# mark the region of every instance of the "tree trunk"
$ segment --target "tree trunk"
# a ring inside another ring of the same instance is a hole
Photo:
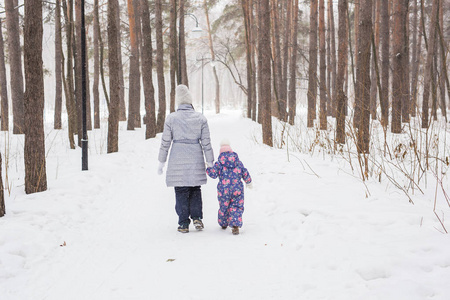
[[[409,43],[409,0],[403,0],[402,5],[402,19],[403,45],[402,49],[403,53],[402,62],[403,67],[402,78],[402,99],[401,97],[402,105],[402,123],[409,123],[410,119],[410,66]]]
[[[440,67],[439,85],[440,97],[440,103],[441,111],[442,115],[445,119],[447,121],[446,108],[446,104],[445,97],[446,99],[445,90],[445,77],[444,75],[446,71],[445,65],[446,65],[444,60],[446,55],[442,55],[444,53],[441,53],[441,56],[439,57]],[[439,22],[437,30],[441,30],[439,29],[444,27],[444,11],[443,0],[440,0],[439,13]],[[440,49],[439,47],[436,49]]]
[[[251,27],[252,26],[250,16],[250,11],[249,0],[241,0],[241,3],[243,11],[244,18],[245,32],[246,51],[247,83],[248,88],[247,89],[247,118],[251,118],[252,112],[252,98],[254,92],[252,86],[252,75],[253,71],[252,60],[252,49],[251,36],[252,32]]]
[[[336,115],[336,79],[337,75],[336,64],[336,47],[335,26],[334,15],[333,4],[331,0],[328,1],[329,9],[329,14],[330,30],[331,48],[330,46],[331,54],[331,67],[330,65],[331,73],[330,93],[329,97],[331,98],[331,115],[335,117]]]
[[[217,73],[217,72],[215,64],[212,68],[215,81],[215,102],[216,114],[220,113],[220,86],[219,79]],[[209,18],[209,14],[206,0],[204,0],[204,6],[205,12],[208,31],[209,41],[210,50],[211,54],[211,60],[215,62],[215,54],[213,44],[212,35]],[[268,22],[270,22],[270,11],[268,18],[269,16]],[[270,50],[270,39],[269,41],[269,52]],[[270,27],[269,29],[269,36],[270,34]],[[270,56],[270,51],[269,54]]]
[[[180,77],[178,82],[185,85],[189,87],[187,68],[186,55],[185,29],[185,1],[180,1],[179,6],[180,7],[179,14],[179,67],[179,71]]]
[[[156,136],[156,128],[155,105],[155,99],[152,72],[153,67],[152,56],[152,42],[151,35],[150,14],[148,2],[147,0],[141,0],[142,20],[142,37],[143,41],[142,62],[142,75],[144,90],[146,118],[145,116],[146,131],[145,138],[147,139],[152,138]]]
[[[61,129],[62,127],[61,117],[62,113],[62,61],[61,57],[62,53],[62,47],[61,24],[61,7],[60,0],[56,0],[55,11],[55,96],[54,119],[54,129]]]
[[[130,55],[129,83],[129,98],[128,115],[127,130],[134,130],[138,119],[139,110],[140,94],[140,81],[139,58],[139,44],[138,35],[137,24],[136,20],[139,19],[135,16],[139,13],[135,9],[134,2],[137,0],[127,0],[128,15],[129,19],[130,41],[130,46],[131,50]]]
[[[348,5],[347,0],[339,0],[338,7],[339,15],[339,19],[338,38],[339,42],[338,57],[338,66],[336,86],[337,95],[336,104],[336,143],[341,144],[345,144],[345,127],[346,105],[346,95],[344,87],[346,68],[347,70],[348,50],[348,42],[347,35],[348,37],[347,26],[347,15]]]
[[[310,7],[310,24],[309,47],[309,72],[308,85],[308,106],[307,127],[313,127],[316,116],[316,107],[317,85],[317,12],[318,14],[317,0],[311,0]]]
[[[178,50],[177,39],[177,26],[176,22],[177,18],[177,0],[170,0],[170,41],[169,45],[170,53],[170,80],[171,84],[170,95],[170,112],[174,112],[176,109],[175,104],[176,106],[175,99],[175,91],[177,83],[176,80],[176,75],[178,68],[178,59],[177,54]]]
[[[9,115],[7,85],[6,72],[5,61],[4,50],[4,46],[3,33],[0,27],[0,86],[1,108],[1,131],[9,131]],[[0,24],[2,23],[2,19],[0,17]],[[2,194],[4,189],[1,189]],[[0,174],[0,181],[1,179],[1,172]],[[1,213],[1,207],[0,209],[0,215]],[[1,168],[1,163],[0,166]]]
[[[289,98],[288,104],[286,101],[282,104],[282,110],[284,114],[282,117],[282,121],[288,121],[288,116],[294,122],[295,115],[295,111],[290,112],[291,108],[290,91],[288,93],[288,66],[290,65],[289,54],[289,50],[293,45],[294,41],[292,40],[293,34],[291,34],[291,26],[299,26],[292,20],[293,16],[293,10],[292,6],[294,1],[289,0],[286,4],[286,18],[284,30],[284,37],[282,53],[283,58],[282,63],[282,78],[280,94],[280,98],[283,99]],[[289,112],[287,116],[287,105],[289,105]],[[291,54],[296,54],[293,49]],[[294,108],[295,106],[295,99],[294,100]],[[295,92],[293,96],[295,97]],[[293,59],[293,57],[290,58]]]
[[[0,152],[0,217],[4,216],[6,213],[5,203],[4,198],[4,192],[2,174],[2,157]]]
[[[99,5],[98,0],[94,0],[94,27],[93,29],[94,61],[93,89],[94,107],[94,128],[100,128],[100,111],[99,102],[100,104],[99,95],[99,74],[100,70],[99,53],[99,40],[100,36],[99,13]]]
[[[273,23],[272,30],[273,36],[272,34],[273,60],[273,66],[272,70],[274,79],[274,96],[272,109],[272,113],[276,116],[281,120],[285,120],[285,110],[286,96],[282,96],[282,81],[283,77],[282,70],[281,51],[280,36],[280,28],[279,23],[280,21],[278,0],[271,0],[272,10],[272,15]]]
[[[420,33],[418,37],[418,13],[417,0],[413,0],[413,13],[412,36],[412,60],[411,89],[411,93],[410,110],[411,116],[415,117],[417,108],[417,86],[419,69],[421,48],[421,39],[422,35]]]
[[[90,84],[89,73],[90,75],[89,68],[89,57],[88,53],[89,49],[88,43],[88,39],[86,37],[85,45],[86,57],[85,62],[85,66],[86,94],[86,130],[92,130],[92,120],[91,107],[90,88]],[[85,26],[85,34],[88,35],[88,31],[89,27]]]
[[[354,66],[352,63],[352,69],[357,68],[359,56],[361,55],[359,48],[360,26],[359,26],[361,21],[360,19],[361,1],[355,1],[354,6],[354,50],[355,48],[354,55]],[[356,95],[359,93],[358,89],[359,85],[354,80],[354,92],[355,96],[354,107],[354,111],[353,124],[354,128],[358,128],[361,122],[361,112],[362,108],[361,107],[362,103],[358,100]],[[353,74],[358,73],[357,69]],[[370,72],[370,68],[365,71]]]
[[[361,3],[361,11],[359,25],[359,36],[364,38],[358,38],[358,47],[359,51],[357,57],[357,74],[356,81],[357,87],[356,102],[360,104],[361,111],[357,136],[358,143],[357,144],[358,153],[369,153],[369,142],[370,136],[369,132],[370,118],[370,71],[371,45],[371,41],[370,37],[372,33],[372,0],[363,0]]]
[[[75,0],[75,99],[77,114],[77,128],[78,146],[81,147],[82,133],[82,78],[81,46],[81,0]]]
[[[327,0],[324,0],[324,10],[326,9],[326,15],[324,12],[324,21],[326,40],[326,49],[325,53],[326,57],[326,106],[327,116],[332,116],[332,112],[331,101],[332,97],[331,92],[331,45],[330,12],[328,4],[326,4],[330,2],[325,2]],[[326,18],[326,23],[325,21]]]
[[[164,50],[163,46],[162,17],[162,0],[155,0],[155,16],[156,38],[156,42],[157,50],[156,57],[157,69],[158,89],[158,93],[159,105],[156,129],[157,127],[157,133],[163,132],[165,120],[166,108],[166,103],[164,75]]]
[[[117,21],[117,12],[119,8],[118,0],[108,0],[108,47],[109,51],[108,55],[110,78],[110,99],[108,125],[108,138],[107,153],[118,152],[118,142],[120,98],[120,92],[121,88],[120,83],[120,75],[119,56],[120,54],[118,38],[119,23]]]
[[[371,64],[371,82],[370,103],[371,116],[373,120],[377,120],[377,115],[376,111],[377,105],[377,76],[375,64],[376,63],[374,59],[372,59]],[[374,38],[375,44],[375,49],[377,57],[379,56],[379,26],[380,0],[373,0],[373,6],[372,10]]]
[[[424,73],[423,101],[422,102],[422,128],[428,128],[429,124],[429,102],[430,90],[432,71],[435,44],[435,25],[437,21],[438,15],[438,8],[439,0],[433,0],[429,33],[428,37],[429,37],[428,49],[426,59],[426,63]]]
[[[296,80],[297,58],[298,44],[297,40],[298,30],[298,20],[299,0],[295,0],[293,8],[293,18],[292,39],[291,37],[292,43],[292,54],[290,62],[290,74],[288,102],[289,102],[289,122],[293,125],[295,120],[296,112]]]
[[[126,109],[125,98],[125,84],[123,66],[122,54],[121,33],[121,28],[120,23],[121,25],[120,12],[120,6],[118,6],[118,8],[115,13],[116,21],[118,25],[117,34],[117,41],[118,45],[117,45],[119,53],[119,58],[118,56],[119,62],[119,70],[120,92],[120,96],[119,117],[119,121],[126,121],[127,119]]]
[[[257,109],[258,95],[256,86],[257,82],[256,78],[257,72],[256,62],[257,52],[257,38],[258,34],[257,25],[257,20],[255,23],[255,16],[253,12],[255,7],[255,3],[254,0],[250,0],[249,6],[250,12],[250,24],[252,24],[251,31],[252,32],[251,36],[252,50],[251,57],[253,69],[252,76],[252,88],[253,92],[252,99],[251,104],[252,102],[252,120],[257,122]]]
[[[262,113],[261,115],[263,139],[263,143],[269,146],[273,147],[272,136],[271,107],[270,105],[271,101],[271,62],[270,31],[270,7],[269,0],[261,0],[260,4],[259,17],[261,21],[260,25],[260,30],[258,38],[259,42],[259,46],[261,53],[259,64],[260,68],[259,77],[259,87],[261,91],[261,103]]]
[[[389,0],[381,0],[381,24],[380,28],[381,34],[381,46],[382,68],[381,72],[382,84],[381,82],[382,89],[380,102],[381,112],[381,122],[382,126],[386,128],[389,124],[389,81],[390,57],[389,53],[390,49],[390,26],[389,19],[390,21],[389,10]]]
[[[5,0],[5,6],[7,26],[8,36],[8,43],[9,49],[8,49],[10,65],[10,72],[11,94],[13,109],[13,134],[20,134],[24,133],[24,93],[22,69],[21,49],[20,42],[20,30],[18,9],[15,7],[14,0]]]
[[[319,0],[319,54],[320,60],[319,64],[320,74],[319,86],[320,96],[320,111],[319,115],[320,123],[320,130],[327,130],[327,106],[326,69],[326,59],[325,22],[325,9],[324,0]]]
[[[24,149],[25,171],[25,192],[28,194],[47,190],[46,164],[45,153],[45,140],[43,119],[44,101],[44,81],[43,72],[42,49],[43,26],[42,17],[42,1],[25,1],[24,48],[24,55],[25,75],[26,89],[24,97],[25,119],[25,138]]]

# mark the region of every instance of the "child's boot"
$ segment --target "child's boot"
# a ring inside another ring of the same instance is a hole
[[[237,226],[233,226],[232,229],[232,234],[234,235],[238,235],[239,233],[239,227]]]
[[[193,220],[193,225],[194,225],[196,230],[200,231],[204,229],[204,226],[201,220],[200,219],[197,219]]]

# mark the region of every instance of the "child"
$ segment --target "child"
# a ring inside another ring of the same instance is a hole
[[[218,213],[218,222],[222,229],[226,229],[228,226],[232,227],[232,233],[235,235],[239,234],[239,228],[242,227],[242,216],[244,209],[244,190],[242,180],[242,178],[250,189],[252,180],[248,171],[239,159],[238,154],[232,151],[230,144],[226,139],[221,142],[220,154],[213,167],[208,167],[206,171],[209,176],[214,179],[219,177],[219,182],[217,186],[219,206],[220,206]]]

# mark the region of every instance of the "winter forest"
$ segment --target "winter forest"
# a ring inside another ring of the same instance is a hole
[[[0,2],[0,299],[258,299],[450,299],[450,197],[449,193],[450,135],[450,0],[53,0],[45,1],[5,0]],[[177,110],[176,86],[187,85],[193,97],[193,109],[207,117],[215,161],[225,138],[251,173],[253,188],[246,188],[242,231],[237,237],[217,224],[218,194],[214,178],[202,187],[204,230],[185,234],[177,233],[174,190],[165,186],[165,175],[157,175],[158,156],[167,117]]]

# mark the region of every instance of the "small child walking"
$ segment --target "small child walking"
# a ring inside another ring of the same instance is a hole
[[[206,169],[208,176],[214,179],[219,177],[219,181],[217,186],[217,190],[219,205],[218,218],[218,222],[222,229],[226,229],[229,225],[232,229],[232,233],[235,235],[239,234],[239,228],[242,227],[242,215],[244,211],[244,189],[242,181],[243,179],[246,184],[247,188],[251,188],[252,179],[248,171],[239,159],[238,154],[231,149],[230,144],[228,140],[222,140],[218,160],[213,166]]]

